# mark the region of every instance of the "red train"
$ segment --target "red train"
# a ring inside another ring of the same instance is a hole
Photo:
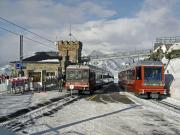
[[[166,94],[166,90],[164,88],[164,78],[165,80],[164,73],[164,65],[159,61],[142,61],[138,63],[130,68],[127,69],[118,73],[118,82],[119,86],[123,88],[133,92],[138,95],[147,95],[148,98],[159,98],[162,96],[160,95]]]
[[[66,69],[66,87],[69,91],[69,89],[78,90],[79,94],[80,93],[84,91],[89,91],[87,92],[92,93],[95,89],[99,88],[103,85],[114,81],[114,78],[111,72],[108,71],[91,65],[69,65]]]

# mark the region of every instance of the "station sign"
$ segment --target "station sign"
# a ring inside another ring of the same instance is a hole
[[[16,69],[25,69],[26,68],[25,65],[24,65],[20,63],[16,63]]]
[[[21,67],[22,67],[20,63],[16,63],[16,69],[21,69]]]

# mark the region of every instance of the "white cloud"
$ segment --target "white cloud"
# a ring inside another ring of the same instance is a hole
[[[110,17],[116,14],[116,12],[112,10],[109,10],[101,6],[95,4],[89,1],[85,2],[80,5],[80,9],[83,9],[84,12],[88,12],[92,14],[93,15],[100,17]]]
[[[92,16],[99,18],[106,18],[111,16],[115,14],[115,11],[106,8],[102,6],[96,4],[90,1],[85,1],[75,6],[62,4],[63,3],[56,3],[53,1],[44,1],[40,0],[24,1],[22,0],[18,1],[14,1],[8,0],[10,1],[0,1],[0,8],[1,16],[10,20],[22,26],[27,27],[32,31],[36,32],[43,36],[55,41],[57,35],[61,39],[67,37],[68,33],[64,33],[64,29],[69,30],[69,23],[75,23],[82,24],[89,20],[93,20]],[[13,38],[8,34],[4,34],[0,38],[0,61],[1,59],[0,65],[5,63],[6,61],[10,61],[18,58],[19,54],[19,49],[11,44],[19,44],[19,38]],[[48,48],[40,46],[37,44],[28,40],[24,39],[24,54],[31,54],[36,51],[48,50]],[[17,28],[13,29],[16,32],[22,33],[21,32],[27,36],[44,43],[44,44],[48,44],[48,42],[25,32]],[[8,25],[4,25],[5,23],[0,22],[0,26],[8,28],[12,30],[12,26]],[[52,43],[50,46],[54,46]],[[7,51],[10,53],[5,53]]]
[[[180,20],[176,18],[172,15],[172,10],[173,6],[176,1],[168,2],[166,0],[162,0],[158,2],[147,0],[144,5],[141,11],[137,13],[136,17],[130,18],[121,18],[113,20],[101,20],[88,22],[82,25],[76,25],[75,28],[75,34],[83,40],[86,48],[90,49],[88,50],[94,49],[98,49],[106,51],[108,51],[111,49],[130,49],[132,50],[136,48],[136,49],[145,48],[151,48],[154,41],[156,37],[167,36],[175,36],[179,35],[179,31],[178,30],[180,27]],[[162,3],[166,3],[163,6]],[[106,47],[104,44],[102,43],[106,43]],[[148,7],[147,9],[144,7]]]

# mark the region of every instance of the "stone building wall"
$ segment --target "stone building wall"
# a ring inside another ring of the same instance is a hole
[[[60,64],[58,63],[48,63],[34,62],[30,62],[26,63],[23,63],[24,67],[23,72],[24,70],[24,75],[26,76],[30,75],[28,73],[29,71],[36,72],[40,72],[44,70],[46,70],[46,72],[52,72],[57,73],[60,66]],[[19,69],[16,69],[15,64],[11,64],[11,66],[12,66],[15,73],[17,74]]]
[[[65,70],[65,68],[68,64],[68,62],[75,63],[79,63],[81,60],[82,44],[82,42],[78,41],[58,41],[57,44],[57,48],[58,46],[59,53],[62,57],[61,65],[62,67],[63,73]]]

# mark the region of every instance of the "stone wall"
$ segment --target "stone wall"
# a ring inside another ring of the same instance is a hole
[[[59,53],[62,57],[61,66],[62,66],[62,70],[65,71],[65,69],[68,64],[68,62],[75,63],[79,63],[81,60],[82,44],[82,42],[78,41],[58,41],[57,44],[59,52]]]

